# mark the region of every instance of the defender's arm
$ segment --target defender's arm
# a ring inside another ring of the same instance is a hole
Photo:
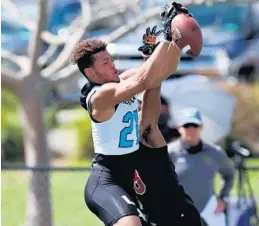
[[[161,147],[166,145],[166,143],[158,127],[158,121],[160,113],[161,107],[160,94],[160,90],[161,86],[159,86],[159,87],[145,91],[143,98],[142,107],[140,114],[139,125],[140,123],[140,138],[141,142],[147,146],[153,147],[154,148]]]
[[[93,108],[100,109],[105,109],[113,107],[118,104],[145,90],[150,89],[159,85],[166,78],[171,74],[175,72],[177,67],[179,63],[181,52],[175,44],[171,43],[161,42],[155,50],[149,59],[137,70],[132,70],[126,71],[124,75],[127,79],[123,80],[119,83],[108,83],[104,84],[101,88],[97,90],[92,100]]]

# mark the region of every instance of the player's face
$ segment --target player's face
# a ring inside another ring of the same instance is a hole
[[[186,142],[190,144],[196,144],[200,139],[200,135],[202,130],[202,126],[201,126],[194,124],[193,124],[190,123],[183,126],[178,127],[178,130],[181,135],[181,139]]]
[[[96,77],[99,77],[103,83],[108,82],[118,82],[119,80],[119,75],[118,71],[115,66],[113,58],[109,53],[107,50],[94,54],[95,61],[93,67],[94,70],[93,70],[96,75]]]

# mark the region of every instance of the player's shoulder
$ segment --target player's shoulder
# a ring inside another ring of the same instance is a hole
[[[100,84],[87,82],[81,89],[81,93],[80,100],[81,105],[84,109],[88,111],[89,97],[90,95],[91,97],[91,93],[95,92],[93,91],[101,87],[101,85]]]
[[[218,145],[210,142],[203,142],[203,149],[208,152],[209,152],[214,155],[225,155],[225,151],[223,150],[221,146]]]
[[[81,88],[81,95],[86,96],[94,89],[100,88],[101,86],[101,84],[96,83],[92,83],[88,82]]]

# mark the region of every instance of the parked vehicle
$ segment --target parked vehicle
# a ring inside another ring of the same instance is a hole
[[[28,46],[28,42],[31,36],[31,32],[16,18],[12,17],[8,11],[2,6],[1,34],[2,38],[2,48],[5,50],[11,51],[17,54],[26,54]],[[57,35],[62,33],[60,32],[65,28],[80,14],[81,10],[81,5],[80,0],[50,0],[48,6],[48,17],[46,29]],[[86,37],[101,37],[105,35],[110,32],[124,22],[123,19],[135,12],[129,8],[127,12],[112,18],[103,20],[98,24],[94,24],[94,26],[90,26],[88,33],[87,31]],[[37,20],[37,12],[38,2],[34,0],[16,0],[15,3],[22,12],[26,12],[27,17],[32,20]],[[96,0],[92,8],[99,7]],[[43,50],[43,51],[47,48],[47,44]]]
[[[13,18],[10,14],[6,9],[2,7],[1,10],[2,13],[1,18],[1,43],[2,49],[17,53],[18,54],[22,54],[26,53],[28,46],[28,40],[29,40],[31,36],[31,32],[20,23],[17,19]],[[35,9],[36,5],[34,4],[29,5],[23,4],[20,3],[22,2],[17,2],[18,6],[22,11],[26,10],[28,18],[32,18],[36,17],[36,11]]]
[[[17,54],[23,55],[27,54],[28,42],[31,37],[31,32],[18,20],[10,15],[10,14],[6,9],[2,7],[1,34],[2,39],[1,43],[4,50],[8,50]],[[58,34],[59,30],[65,27],[70,24],[72,20],[76,17],[81,9],[80,6],[80,2],[77,0],[67,0],[57,1],[53,0],[49,2],[48,7],[49,12],[47,24],[46,29],[55,34]],[[27,17],[32,20],[37,20],[37,12],[38,2],[33,0],[27,0],[25,1],[16,1],[17,6],[22,12],[26,12]],[[44,45],[42,51],[46,50],[47,46],[48,45]]]
[[[232,60],[229,66],[228,75],[233,77],[240,81],[250,82],[254,82],[259,80],[259,35],[258,38],[250,41],[248,42],[252,42],[248,45],[248,48],[244,51],[242,55]]]
[[[226,76],[236,77],[237,79],[248,80],[255,80],[256,71],[258,72],[259,65],[258,54],[255,53],[255,49],[259,49],[259,22],[258,18],[259,12],[259,1],[243,1],[236,3],[231,2],[219,3],[214,3],[210,5],[203,4],[191,7],[190,8],[191,14],[192,12],[200,25],[201,25],[204,37],[204,46],[219,47],[223,47],[226,51],[230,60],[229,67],[227,71]]]
[[[257,50],[259,43],[259,22],[258,18],[259,12],[259,2],[249,0],[237,3],[229,2],[220,2],[209,4],[204,3],[196,5],[189,5],[189,10],[194,16],[200,25],[202,29],[204,40],[204,44],[203,51],[198,59],[191,59],[183,55],[180,65],[177,74],[184,74],[193,70],[192,72],[202,69],[212,69],[216,70],[223,76],[230,76],[245,80],[255,80],[259,67]],[[138,61],[140,57],[136,49],[141,40],[135,37],[141,37],[144,29],[149,26],[160,25],[160,19],[155,19],[140,27],[133,32],[122,38],[115,43],[110,45],[110,48],[113,52],[120,69],[124,70],[132,66],[137,66],[141,63]]]

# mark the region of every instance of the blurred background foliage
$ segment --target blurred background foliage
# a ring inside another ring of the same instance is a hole
[[[259,133],[259,82],[251,84],[241,83],[231,88],[231,92],[237,97],[237,102],[232,130],[231,136],[238,138],[242,140],[248,144],[258,155],[259,153],[258,147],[259,143],[258,135]]]
[[[2,149],[1,156],[2,154],[2,159],[12,161],[16,160],[19,161],[23,160],[24,153],[23,148],[23,138],[21,120],[19,120],[19,104],[16,97],[9,91],[4,89],[2,89],[1,103],[2,103],[1,115],[2,127],[2,134],[1,139],[2,145]]]

